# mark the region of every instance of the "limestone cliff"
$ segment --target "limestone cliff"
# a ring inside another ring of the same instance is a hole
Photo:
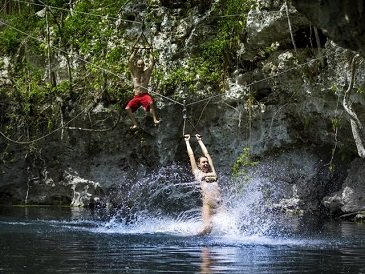
[[[199,132],[203,137],[212,155],[220,174],[227,179],[226,185],[232,184],[231,169],[247,146],[252,158],[260,163],[251,168],[241,181],[244,187],[248,179],[264,181],[266,188],[281,193],[268,199],[268,206],[276,210],[300,212],[317,211],[324,205],[334,211],[359,211],[365,204],[356,201],[356,206],[347,206],[353,198],[335,199],[337,207],[326,198],[322,205],[322,199],[341,189],[343,183],[349,184],[353,176],[359,182],[364,179],[356,175],[357,168],[348,169],[353,159],[356,166],[364,166],[357,156],[348,118],[341,103],[351,75],[350,61],[354,53],[340,46],[363,52],[361,38],[355,32],[347,31],[342,41],[337,29],[330,29],[314,18],[323,18],[329,7],[316,6],[319,15],[306,18],[308,6],[292,1],[300,12],[285,1],[258,1],[247,14],[247,23],[243,24],[235,52],[226,52],[222,60],[225,68],[223,85],[217,86],[197,74],[192,77],[183,69],[191,66],[191,57],[202,49],[197,46],[205,41],[214,41],[217,34],[215,26],[222,17],[216,12],[222,1],[196,1],[132,1],[123,6],[123,18],[139,21],[146,19],[145,33],[159,53],[157,67],[162,83],[165,75],[172,75],[179,80],[167,82],[162,94],[154,94],[162,121],[158,128],[153,127],[143,111],[138,111],[136,116],[145,130],[134,132],[129,131],[130,122],[123,111],[112,109],[105,98],[97,98],[89,111],[84,111],[75,104],[62,102],[69,120],[80,114],[72,123],[37,142],[34,146],[23,146],[5,139],[0,139],[2,158],[0,184],[0,202],[11,204],[63,204],[77,206],[111,203],[117,206],[129,199],[131,187],[147,178],[175,183],[180,180],[190,180],[182,177],[181,173],[187,174],[187,160],[182,134]],[[361,121],[364,121],[364,63],[359,61],[356,72],[354,90],[351,99]],[[11,84],[7,67],[11,65],[11,58],[4,56],[0,77],[2,87]],[[141,29],[132,24],[126,26],[125,39],[136,36]],[[55,70],[56,78],[65,77],[67,69],[60,63]],[[190,123],[183,124],[183,101],[187,102],[187,116]],[[171,172],[162,178],[156,175],[170,168]],[[352,22],[354,12],[346,12]],[[352,191],[356,193],[356,185],[352,184]],[[114,85],[123,88],[117,80]],[[176,170],[176,164],[185,168]],[[349,30],[354,30],[350,23]]]

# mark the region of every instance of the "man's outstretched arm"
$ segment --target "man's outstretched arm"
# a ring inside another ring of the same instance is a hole
[[[133,50],[131,56],[129,58],[128,63],[130,71],[133,73],[135,69],[135,63],[136,53],[138,52],[138,48],[133,48]]]

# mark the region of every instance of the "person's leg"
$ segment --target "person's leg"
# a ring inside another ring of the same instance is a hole
[[[131,129],[133,129],[138,128],[138,124],[134,114],[130,108],[128,106],[126,109],[127,113],[133,124],[131,127]]]
[[[203,204],[202,209],[203,227],[202,231],[197,234],[200,235],[206,235],[211,233],[212,229],[212,221],[211,210],[208,204],[204,203]]]
[[[156,112],[155,108],[152,102],[150,105],[150,112],[152,115],[153,120],[155,125],[159,124],[160,123],[160,119],[159,121],[156,114]]]
[[[135,117],[134,113],[141,105],[141,100],[140,96],[134,96],[134,98],[129,101],[125,109],[126,109],[127,113],[133,124],[131,127],[131,129],[139,128],[138,127],[138,123]]]
[[[152,116],[154,124],[156,125],[161,121],[157,118],[156,111],[156,110],[153,103],[153,98],[147,93],[143,95],[142,102],[141,101],[143,108],[144,106],[145,111],[149,111],[149,112]]]

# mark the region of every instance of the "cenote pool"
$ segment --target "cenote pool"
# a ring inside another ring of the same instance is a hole
[[[103,212],[99,212],[83,209],[48,207],[10,207],[2,206],[0,210],[0,273],[7,273],[365,273],[365,225],[348,222],[340,222],[309,217],[292,217],[278,218],[270,228],[250,230],[248,225],[257,226],[256,222],[246,223],[246,229],[234,227],[235,219],[227,213],[217,217],[215,229],[211,235],[202,237],[193,236],[200,226],[200,220],[186,213],[173,218],[165,216],[143,216],[132,222],[127,222]]]

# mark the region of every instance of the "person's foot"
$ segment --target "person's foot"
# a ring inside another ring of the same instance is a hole
[[[197,236],[205,236],[210,234],[212,230],[212,227],[205,227],[204,229],[197,234]]]
[[[196,235],[201,236],[202,236],[210,234],[213,228],[212,224],[211,223],[209,224],[204,224],[204,226],[202,230]]]
[[[161,120],[154,120],[154,126],[156,127],[160,124]]]

